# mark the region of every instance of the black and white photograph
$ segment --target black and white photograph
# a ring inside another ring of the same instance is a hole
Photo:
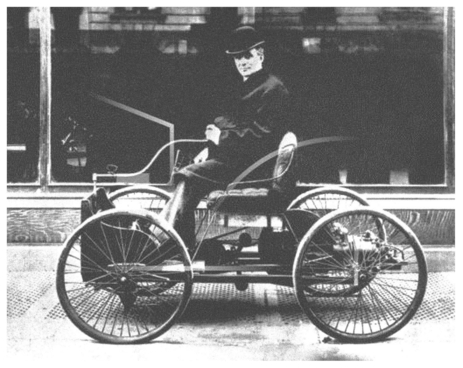
[[[28,7],[10,2],[4,7],[6,88],[5,111],[6,158],[6,350],[9,363],[92,366],[150,363],[188,364],[248,362],[363,361],[395,365],[428,362],[456,364],[457,348],[456,303],[456,267],[455,60],[455,6],[437,3],[389,4],[332,4],[255,2],[182,4],[143,1],[144,7],[121,7],[44,4]]]

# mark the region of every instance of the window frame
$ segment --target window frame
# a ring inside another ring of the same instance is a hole
[[[455,19],[454,8],[444,8],[444,26],[443,81],[444,90],[443,95],[444,112],[443,117],[444,141],[444,155],[445,175],[443,184],[411,184],[404,185],[382,184],[348,184],[342,185],[362,193],[397,194],[409,195],[418,194],[455,194],[455,77]],[[38,181],[30,183],[7,183],[7,191],[8,195],[20,192],[29,193],[35,192],[46,193],[61,193],[68,192],[83,193],[93,190],[93,183],[56,183],[51,180],[51,83],[51,52],[52,48],[51,41],[51,15],[50,8],[39,8],[40,29],[39,27],[40,41],[40,135],[38,169]],[[324,184],[312,185],[303,184],[299,186],[301,191]],[[159,187],[169,187],[170,183],[152,183]],[[122,185],[117,183],[104,183],[109,187]]]

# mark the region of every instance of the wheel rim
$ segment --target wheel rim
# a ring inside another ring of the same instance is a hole
[[[289,209],[294,209],[296,208],[308,211],[320,218],[331,212],[341,209],[358,208],[362,206],[370,206],[367,200],[354,191],[341,187],[322,187],[307,192],[300,195],[289,205]],[[361,288],[344,286],[332,287],[326,288],[323,284],[308,286],[305,288],[306,292],[310,292],[315,296],[331,295],[338,293],[355,293]]]
[[[404,326],[415,314],[424,296],[427,278],[426,263],[418,239],[404,223],[386,212],[366,208],[357,210],[337,211],[318,221],[304,239],[296,257],[293,279],[298,299],[302,307],[314,324],[327,334],[340,339],[355,342],[364,342],[380,340],[394,333]],[[348,232],[344,242],[347,246],[339,246],[342,242],[333,233],[334,224],[342,225]],[[368,236],[363,237],[366,231],[370,231]],[[384,230],[387,236],[381,235]]]
[[[368,201],[352,190],[340,187],[325,187],[312,190],[302,194],[298,197],[289,205],[288,209],[301,209],[310,211],[320,217],[321,217],[335,210],[353,208],[361,206],[367,206],[369,205]]]
[[[93,217],[80,226],[67,242],[58,266],[57,281],[58,296],[65,312],[74,324],[87,335],[104,342],[115,343],[133,343],[147,341],[164,333],[182,313],[185,308],[191,293],[191,262],[183,244],[171,232],[166,230],[148,213],[142,215],[120,210],[111,210]]]
[[[170,197],[169,193],[154,187],[128,187],[114,192],[109,195],[109,199],[113,202],[116,208],[127,209],[144,209],[158,214],[165,206]]]

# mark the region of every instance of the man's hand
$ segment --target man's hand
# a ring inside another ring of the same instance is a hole
[[[220,137],[221,131],[217,126],[213,124],[209,124],[206,128],[205,135],[207,140],[211,141],[215,144],[218,145]],[[209,155],[209,149],[205,148],[193,159],[194,163],[200,163],[207,160],[207,159]]]
[[[216,126],[213,124],[209,124],[206,128],[205,134],[207,139],[211,141],[218,146],[220,137],[221,130]]]
[[[208,148],[206,148],[202,150],[193,160],[194,163],[200,163],[206,161],[209,155],[209,152]]]

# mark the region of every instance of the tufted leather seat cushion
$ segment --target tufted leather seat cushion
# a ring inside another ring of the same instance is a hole
[[[288,198],[291,198],[291,194],[295,187],[295,181],[293,165],[291,165],[297,145],[297,139],[294,133],[289,132],[284,135],[279,147],[275,166],[273,172],[273,177],[266,181],[270,184],[270,189],[266,188],[254,188],[250,187],[241,189],[231,189],[227,191],[215,191],[209,194],[207,201],[209,208],[214,208],[220,212],[235,213],[265,214],[280,213],[284,211],[289,203]],[[239,186],[247,182],[243,182],[238,184]]]
[[[235,213],[262,214],[279,213],[285,210],[289,202],[281,193],[272,189],[264,188],[246,188],[242,189],[232,189],[227,192],[220,190],[211,192],[207,199],[208,209],[218,205],[217,210],[220,212]]]
[[[240,213],[263,214],[280,213],[284,211],[289,203],[291,193],[295,187],[295,181],[293,165],[291,165],[297,145],[297,139],[294,133],[288,132],[284,136],[279,146],[275,167],[273,173],[273,177],[266,181],[270,184],[270,189],[266,188],[254,188],[250,187],[241,189],[231,189],[227,191],[213,191],[208,197],[208,207],[222,212],[242,214]],[[247,183],[243,182],[239,185]]]

